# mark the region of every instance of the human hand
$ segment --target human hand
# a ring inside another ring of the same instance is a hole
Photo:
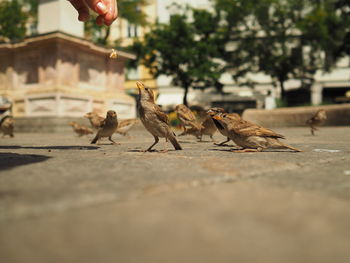
[[[89,12],[89,8],[99,15],[96,19],[96,24],[100,26],[104,24],[109,27],[118,16],[117,1],[115,0],[69,0],[73,7],[77,10],[79,14],[78,16],[78,20],[84,22],[88,21],[90,17]]]

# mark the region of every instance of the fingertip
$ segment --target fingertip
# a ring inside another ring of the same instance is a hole
[[[114,9],[111,7],[109,11],[104,17],[104,21],[106,26],[109,26],[116,20],[117,16],[118,13],[116,9]]]
[[[104,17],[101,15],[96,18],[96,23],[98,26],[102,26],[104,23]]]
[[[90,17],[89,13],[83,12],[81,13],[79,13],[78,20],[82,22],[85,22],[89,20],[90,18]]]

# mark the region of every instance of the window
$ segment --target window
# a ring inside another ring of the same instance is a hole
[[[127,37],[131,38],[132,37],[138,37],[138,26],[133,24],[129,24],[128,22],[127,29]]]

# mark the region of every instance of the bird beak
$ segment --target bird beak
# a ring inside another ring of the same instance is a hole
[[[220,117],[222,116],[216,115],[212,117],[217,120],[222,120],[224,118]]]
[[[140,91],[145,88],[144,84],[142,82],[138,81],[136,83],[137,87]]]

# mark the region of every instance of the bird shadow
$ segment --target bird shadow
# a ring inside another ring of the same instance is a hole
[[[286,150],[280,149],[282,150],[274,149],[269,149],[261,151],[261,153],[284,153],[282,152],[288,153],[286,152],[293,153],[299,153],[295,151]],[[239,148],[225,149],[211,148],[213,149],[208,149],[208,151],[218,151],[227,152],[236,153],[233,151],[237,150],[241,150]],[[243,153],[260,153],[258,152],[240,152]]]
[[[95,150],[100,148],[101,147],[93,146],[53,146],[22,146],[12,145],[10,146],[0,146],[0,149],[34,149],[39,150],[43,149],[50,150]]]
[[[161,153],[174,152],[177,150],[173,149],[168,149],[165,151],[153,149],[151,151],[147,151],[140,149],[131,149],[126,152],[129,152],[145,153]]]
[[[219,147],[231,147],[231,148],[235,147],[235,145],[231,145],[227,144],[222,145],[214,144],[214,146]]]
[[[45,161],[53,157],[43,155],[29,154],[24,154],[10,153],[4,152],[6,153],[0,153],[0,171],[3,170],[7,170],[13,168],[17,166],[26,165]]]

